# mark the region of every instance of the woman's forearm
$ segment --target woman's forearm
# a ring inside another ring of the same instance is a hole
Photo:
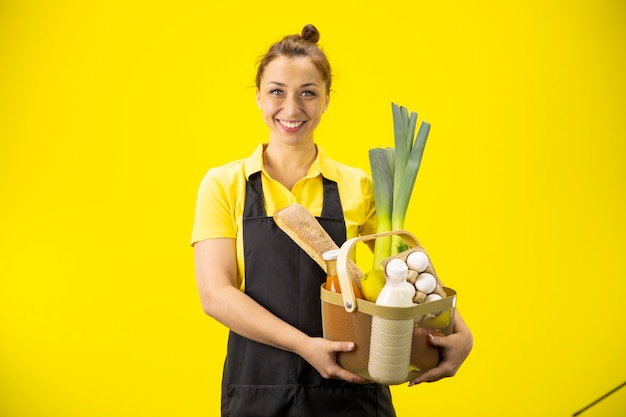
[[[206,313],[238,334],[255,341],[285,350],[298,353],[307,342],[308,338],[306,334],[282,320],[267,310],[246,294],[234,286],[237,268],[235,243],[234,239],[211,239],[195,243],[194,250],[197,282],[203,309]]]
[[[230,286],[221,289],[210,296],[203,304],[204,312],[226,326],[234,332],[242,336],[261,343],[292,352],[298,353],[308,337],[305,333],[287,323],[270,312],[237,288]]]

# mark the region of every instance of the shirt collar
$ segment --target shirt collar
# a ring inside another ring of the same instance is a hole
[[[246,159],[244,163],[244,167],[245,175],[247,179],[253,174],[263,170],[263,153],[264,149],[267,144],[259,144],[253,153]]]
[[[307,177],[316,177],[321,174],[323,177],[336,182],[338,179],[337,169],[334,163],[320,146],[316,144],[317,150],[317,157],[311,166]],[[263,152],[267,144],[262,144],[258,145],[252,155],[245,160],[244,167],[246,178],[255,173],[263,170]]]

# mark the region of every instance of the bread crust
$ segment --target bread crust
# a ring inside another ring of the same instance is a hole
[[[282,230],[319,265],[326,273],[326,263],[323,259],[322,254],[328,250],[340,249],[319,223],[315,217],[304,207],[298,204],[293,204],[276,212],[273,217],[278,227]],[[360,280],[363,275],[362,271],[358,267],[353,261],[349,260],[348,270],[351,277],[360,288]]]

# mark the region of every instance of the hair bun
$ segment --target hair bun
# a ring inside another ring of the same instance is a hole
[[[301,38],[305,41],[313,43],[317,43],[320,37],[320,34],[316,27],[311,24],[307,24],[302,30],[301,34]]]

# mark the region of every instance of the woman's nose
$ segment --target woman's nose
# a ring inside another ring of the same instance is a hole
[[[299,100],[297,96],[292,95],[288,95],[285,100],[284,105],[285,110],[288,115],[294,115],[298,113],[299,111]]]

